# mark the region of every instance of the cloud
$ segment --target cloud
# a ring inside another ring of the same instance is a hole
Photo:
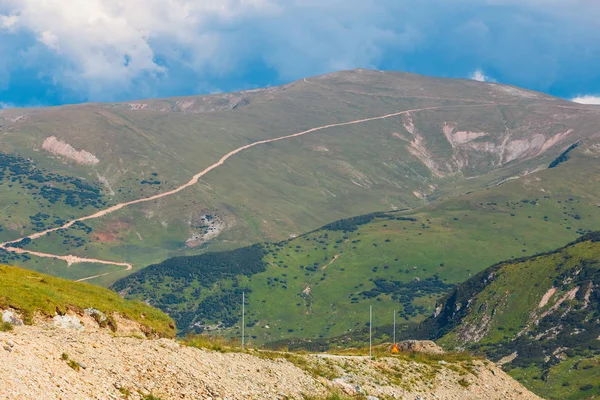
[[[489,77],[484,74],[483,70],[479,69],[474,70],[469,76],[469,80],[470,79],[477,81],[484,82],[489,81]]]
[[[226,67],[235,68],[237,63],[217,51],[235,51],[224,42],[226,34],[220,31],[235,22],[241,15],[249,19],[256,11],[265,16],[278,10],[266,0],[224,0],[217,2],[211,0],[197,1],[173,0],[90,0],[78,2],[23,0],[11,0],[11,12],[0,19],[0,28],[4,28],[4,40],[8,39],[7,34],[28,36],[30,40],[25,50],[19,52],[20,63],[31,66],[43,59],[47,67],[40,72],[56,84],[66,86],[76,90],[87,90],[92,97],[102,97],[103,92],[128,90],[140,79],[150,82],[168,74],[167,65],[174,62],[198,72],[212,69],[227,72]]]
[[[74,1],[52,0],[0,0],[0,95],[17,104],[51,104],[81,101],[104,101],[222,91],[270,85],[341,69],[368,68],[405,71],[447,77],[465,77],[472,73],[473,64],[486,67],[472,78],[488,79],[490,75],[502,82],[548,92],[568,98],[577,93],[600,90],[600,43],[593,38],[600,36],[600,2],[577,0],[569,2],[554,0],[426,0],[419,2],[404,0],[99,0]]]
[[[583,96],[578,96],[574,98],[570,100],[576,103],[592,105],[600,105],[600,96],[585,95]]]

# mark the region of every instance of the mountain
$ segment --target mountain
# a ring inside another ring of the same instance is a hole
[[[372,361],[363,356],[364,349],[352,354],[329,355],[257,350],[252,348],[242,351],[237,344],[200,337],[192,337],[185,341],[171,340],[174,330],[172,322],[166,315],[141,303],[126,301],[106,289],[82,283],[76,283],[8,266],[0,266],[0,399],[55,399],[108,398],[137,400],[219,398],[241,399],[339,399],[362,398],[367,396],[417,398],[425,393],[440,399],[539,399],[488,361],[464,354],[444,353],[432,343],[409,343],[415,351],[390,356],[387,346],[375,347]]]
[[[0,165],[1,169],[0,195],[5,201],[0,213],[0,239],[3,243],[3,261],[59,276],[108,285],[142,267],[173,257],[238,248],[262,241],[279,242],[337,220],[371,212],[426,207],[474,191],[485,190],[515,178],[532,179],[552,164],[559,170],[569,163],[581,165],[579,170],[595,169],[600,151],[598,124],[600,108],[578,104],[510,86],[464,80],[440,79],[409,74],[356,70],[305,79],[285,86],[230,94],[103,104],[88,104],[49,108],[0,110]],[[595,188],[584,185],[573,190],[593,192]],[[40,257],[59,255],[62,259],[40,261]],[[92,216],[71,225],[75,218]]]
[[[568,161],[555,168],[542,170],[494,187],[439,201],[421,209],[375,213],[335,222],[316,230],[282,242],[262,243],[229,251],[169,259],[141,270],[115,283],[112,288],[129,298],[146,301],[170,314],[182,332],[211,330],[233,335],[240,325],[242,291],[246,292],[247,332],[260,342],[280,341],[285,339],[334,337],[361,329],[365,324],[370,303],[374,305],[377,325],[390,325],[394,309],[399,312],[399,324],[420,321],[433,313],[438,298],[493,263],[549,251],[600,226],[600,209],[597,200],[599,165],[576,149]]]
[[[438,306],[433,317],[421,325],[427,336],[441,337],[438,342],[449,348],[464,348],[482,353],[501,364],[512,376],[539,395],[549,399],[588,399],[600,395],[600,288],[600,231],[583,236],[571,244],[551,252],[496,264],[454,288]]]

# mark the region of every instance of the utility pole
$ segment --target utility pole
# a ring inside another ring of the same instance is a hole
[[[394,310],[393,321],[393,343],[395,346],[396,342],[396,310]]]
[[[372,305],[370,305],[370,313],[369,332],[369,357],[371,360],[372,356]]]
[[[244,349],[245,341],[245,292],[243,292],[242,305],[242,345],[242,350]]]

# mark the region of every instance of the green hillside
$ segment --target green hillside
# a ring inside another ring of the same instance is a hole
[[[483,353],[494,361],[502,360],[507,371],[527,387],[547,399],[588,399],[600,395],[600,285],[600,231],[584,236],[563,248],[544,254],[496,264],[456,287],[438,307],[435,318],[428,319],[421,327],[422,334],[442,338],[438,341],[447,347],[467,349]]]
[[[278,242],[336,220],[371,212],[421,207],[440,199],[475,191],[547,167],[574,143],[581,143],[574,153],[597,155],[599,139],[597,125],[600,115],[597,107],[579,105],[537,93],[499,84],[432,78],[409,74],[356,70],[315,77],[279,87],[239,93],[114,104],[89,104],[50,108],[0,111],[0,154],[0,196],[6,200],[0,210],[0,241],[11,241],[121,202],[141,198],[176,188],[232,150],[259,140],[275,138],[334,123],[343,123],[407,111],[391,117],[316,131],[297,137],[254,147],[239,153],[183,191],[167,198],[127,207],[103,217],[36,239],[25,248],[56,254],[132,263],[136,269],[172,257],[243,247],[258,242]],[[40,262],[37,257],[7,255],[4,261],[75,280],[98,275],[92,282],[108,285],[127,274],[118,267],[88,263],[68,269],[63,261]]]
[[[113,288],[131,298],[147,301],[170,314],[183,332],[209,329],[236,335],[239,324],[242,290],[247,292],[247,332],[260,343],[298,338],[329,338],[356,331],[363,327],[370,303],[375,306],[377,325],[390,325],[393,310],[398,310],[401,323],[419,322],[433,313],[436,299],[489,265],[510,258],[518,258],[551,250],[600,226],[600,214],[596,194],[600,185],[596,159],[575,152],[569,161],[556,168],[544,170],[491,188],[436,202],[421,209],[372,214],[334,223],[312,232],[278,243],[264,243],[238,250],[172,259],[153,265],[117,282]]]
[[[11,308],[19,311],[23,316],[26,323],[31,323],[35,315],[55,316],[57,312],[63,314],[70,310],[82,311],[87,308],[95,308],[110,317],[115,312],[124,317],[139,323],[147,329],[148,333],[156,334],[163,337],[173,337],[175,333],[175,326],[171,318],[154,308],[140,302],[125,300],[109,290],[88,284],[69,281],[10,266],[0,265],[0,310]]]

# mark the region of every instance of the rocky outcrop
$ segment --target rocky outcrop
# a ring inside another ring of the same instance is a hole
[[[444,350],[432,341],[424,341],[410,340],[408,341],[404,341],[397,344],[398,350],[402,352],[413,352],[433,354],[443,354]]]
[[[94,155],[84,150],[77,150],[69,144],[56,138],[55,136],[51,136],[46,138],[42,146],[43,149],[53,154],[72,160],[81,165],[88,165],[92,166],[99,163],[99,159]]]
[[[11,310],[10,309],[6,310],[2,310],[0,311],[1,319],[0,317],[0,322],[7,323],[9,324],[18,326],[23,325],[23,321],[20,315],[15,310]]]
[[[54,327],[62,329],[69,329],[77,331],[84,331],[85,328],[81,321],[77,316],[72,315],[68,315],[62,316],[58,315],[53,318],[53,323]]]

